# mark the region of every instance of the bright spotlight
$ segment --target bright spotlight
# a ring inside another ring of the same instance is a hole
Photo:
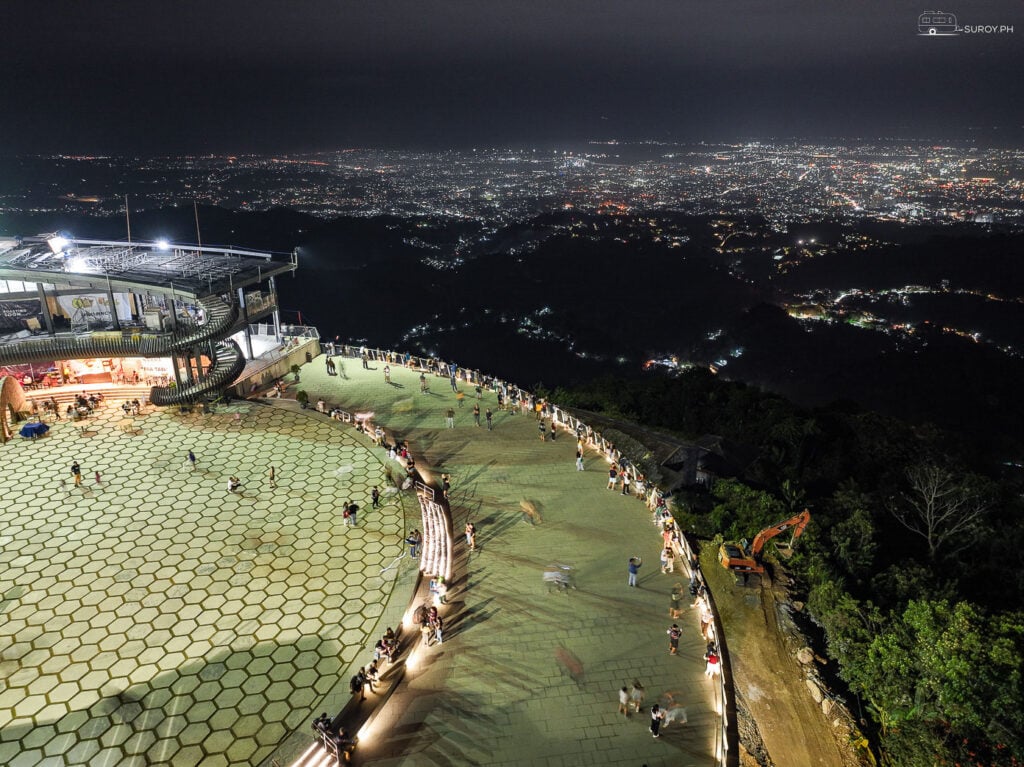
[[[160,239],[156,241],[156,246],[158,250],[164,251],[168,250],[170,246],[168,241],[165,239]]]
[[[87,262],[86,259],[79,256],[75,256],[67,259],[65,265],[66,271],[76,272],[80,272],[85,270],[87,266]]]
[[[47,243],[51,249],[52,253],[60,255],[70,243],[68,239],[59,235],[55,235],[47,240]]]

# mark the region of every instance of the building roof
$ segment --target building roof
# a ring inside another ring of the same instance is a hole
[[[108,286],[118,290],[167,293],[196,299],[259,283],[271,276],[297,269],[297,257],[250,250],[152,242],[78,240],[51,235],[0,241],[0,279],[104,289]]]

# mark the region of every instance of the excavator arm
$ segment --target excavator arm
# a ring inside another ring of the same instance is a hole
[[[719,561],[725,569],[748,573],[764,573],[764,568],[760,561],[760,556],[767,541],[788,530],[792,529],[793,541],[802,534],[810,520],[810,512],[806,509],[801,513],[759,532],[753,542],[749,555],[739,544],[731,543],[723,543],[719,552]]]
[[[759,532],[752,543],[751,554],[754,559],[758,559],[767,541],[788,530],[793,529],[792,538],[794,542],[803,532],[810,520],[810,511],[806,509],[800,513],[786,520]]]

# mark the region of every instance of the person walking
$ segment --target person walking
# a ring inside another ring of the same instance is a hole
[[[629,692],[626,686],[622,686],[619,692],[619,702],[618,713],[621,713],[624,717],[628,718],[629,714],[629,705],[630,699]]]
[[[631,557],[628,561],[628,587],[637,587],[637,577],[639,569],[642,564],[642,559],[639,557]]]
[[[371,494],[372,508],[380,508],[380,498],[381,496],[379,488],[375,486],[372,489]]]
[[[473,410],[473,414],[474,422],[476,427],[480,427],[481,423],[480,418],[481,412],[480,407],[478,403],[474,403]]]
[[[191,472],[196,470],[196,456],[191,448],[188,452],[186,459],[186,463],[190,468]]]
[[[621,478],[622,482],[622,486],[621,495],[629,495],[630,485],[631,480],[630,475],[628,471],[623,471]]]
[[[551,440],[553,443],[556,439],[556,426],[553,418],[550,423],[550,432]]]
[[[383,374],[386,385],[391,383],[391,370],[389,365],[385,365],[383,369]]]
[[[546,442],[546,437],[547,433],[545,425],[543,421],[540,421],[538,425],[538,430],[541,443],[542,442]]]
[[[268,467],[267,475],[268,485],[270,489],[276,489],[277,485],[276,478],[276,468],[272,465]]]
[[[470,522],[466,524],[465,531],[465,536],[467,545],[471,551],[475,551],[475,543],[476,529],[473,523]]]
[[[455,429],[455,424],[454,420],[455,418],[455,411],[453,408],[449,407],[446,412],[446,427],[449,429]]]
[[[485,417],[488,431],[493,431],[493,413],[491,409],[487,408],[485,412]]]
[[[654,704],[651,709],[651,719],[650,730],[654,738],[660,737],[659,731],[661,723],[665,717],[665,713],[660,708],[658,704]]]
[[[617,481],[618,473],[616,468],[614,464],[609,468],[609,476],[607,488],[609,490],[614,490]]]
[[[465,393],[460,390],[456,390],[456,400],[459,408],[464,407]]]
[[[681,636],[681,630],[677,624],[673,623],[666,633],[669,637],[670,643],[670,655],[678,655],[678,650],[679,640]]]
[[[72,464],[70,468],[71,474],[72,474],[75,487],[81,487],[81,468],[79,464],[76,459]]]
[[[642,706],[645,695],[645,690],[643,686],[638,680],[634,680],[630,693],[630,704],[634,710],[638,713],[642,712]]]

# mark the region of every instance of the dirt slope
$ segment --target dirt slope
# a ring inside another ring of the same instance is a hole
[[[836,728],[824,715],[808,691],[803,670],[786,643],[777,625],[776,595],[769,586],[743,586],[735,584],[733,575],[718,564],[715,551],[709,546],[701,553],[701,564],[715,600],[724,629],[738,697],[756,723],[768,758],[779,767],[855,767],[859,762],[848,744],[848,736],[843,728]]]

